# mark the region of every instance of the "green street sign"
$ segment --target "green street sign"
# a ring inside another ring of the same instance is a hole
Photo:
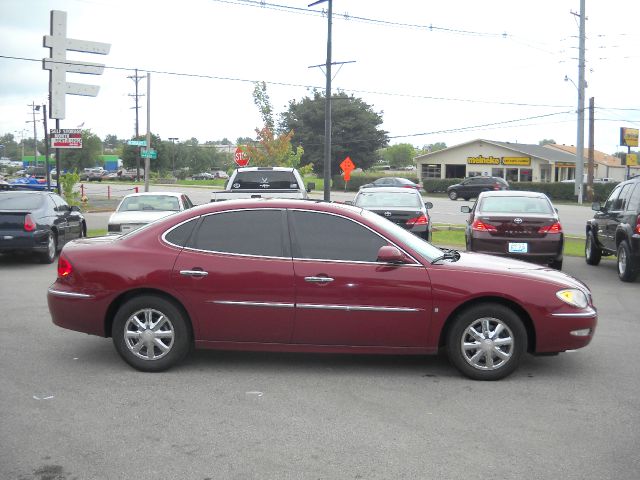
[[[144,158],[157,159],[157,151],[153,149],[146,149],[146,148],[141,150],[141,157]]]
[[[146,140],[129,140],[127,143],[128,145],[133,146],[146,146]]]

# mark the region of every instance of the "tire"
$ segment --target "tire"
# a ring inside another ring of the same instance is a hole
[[[562,259],[560,260],[555,260],[549,263],[550,268],[552,268],[558,270],[562,270],[563,261]]]
[[[47,239],[47,248],[46,252],[40,254],[39,257],[40,263],[46,264],[50,264],[54,262],[56,257],[57,249],[57,238],[54,232],[49,232]]]
[[[117,351],[124,361],[138,370],[148,372],[157,372],[166,370],[180,362],[190,352],[192,341],[189,325],[182,311],[170,301],[154,295],[140,295],[129,300],[120,307],[114,319],[112,330],[113,343]]]
[[[638,267],[633,256],[632,255],[631,250],[627,241],[623,239],[620,243],[617,250],[617,259],[618,275],[620,279],[625,282],[634,282],[638,275]]]
[[[82,222],[81,227],[80,237],[78,238],[83,238],[87,237],[87,230],[86,223],[84,222]]]
[[[457,192],[454,190],[452,190],[448,192],[448,195],[451,200],[457,200],[458,196]]]
[[[601,260],[602,253],[600,249],[597,245],[595,238],[592,231],[589,231],[585,243],[585,260],[587,264],[595,266],[599,264]]]
[[[527,333],[522,321],[514,311],[503,305],[495,303],[483,303],[469,308],[458,314],[447,336],[447,350],[450,362],[464,375],[475,380],[499,380],[511,374],[517,367],[527,347]],[[498,335],[498,341],[494,343],[493,335]]]

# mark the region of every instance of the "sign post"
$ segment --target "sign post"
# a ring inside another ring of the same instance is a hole
[[[347,156],[340,165],[340,167],[344,173],[345,188],[345,192],[347,187],[347,183],[350,179],[350,175],[352,171],[356,168],[355,165],[350,158],[350,157]]]
[[[249,158],[246,152],[243,151],[240,146],[238,146],[235,151],[234,158],[235,163],[240,167],[245,167],[247,166],[249,162]]]

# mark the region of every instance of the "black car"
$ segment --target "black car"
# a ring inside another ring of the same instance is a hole
[[[44,191],[1,191],[0,196],[0,253],[28,252],[36,254],[42,263],[53,263],[57,252],[61,250],[64,244],[74,239],[86,236],[86,222],[78,207],[69,205],[57,194]]]
[[[420,190],[420,185],[415,183],[409,179],[397,177],[383,177],[378,179],[377,179],[371,183],[363,185],[359,188],[389,187],[412,188],[416,190]]]
[[[447,188],[447,194],[451,200],[457,200],[458,198],[462,198],[467,201],[471,198],[476,198],[482,191],[489,191],[508,190],[509,186],[508,182],[502,178],[498,177],[482,176],[466,177],[461,183],[452,185]]]
[[[425,203],[417,190],[398,187],[380,187],[360,190],[352,203],[356,206],[372,211],[428,241],[431,241],[432,227],[428,212],[433,206],[431,202]]]
[[[595,212],[594,217],[587,222],[586,229],[585,258],[588,265],[598,265],[602,256],[617,255],[618,276],[622,281],[631,282],[635,280],[640,272],[640,175],[617,185],[603,205],[598,202],[592,203],[592,208]]]

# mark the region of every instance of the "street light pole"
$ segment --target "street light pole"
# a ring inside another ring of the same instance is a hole
[[[580,0],[580,17],[579,48],[578,106],[577,147],[575,192],[578,196],[578,203],[582,205],[583,201],[584,151],[584,121],[585,75],[585,0]]]
[[[173,143],[179,139],[176,137],[169,137],[168,140],[170,140],[172,143],[172,148],[173,152],[172,159],[172,172],[174,179],[175,177],[175,158],[176,156],[175,143]]]

